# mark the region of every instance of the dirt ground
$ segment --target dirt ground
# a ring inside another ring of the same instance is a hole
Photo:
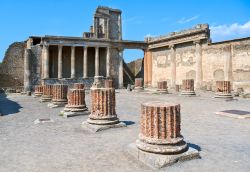
[[[170,94],[164,95],[141,93],[129,92],[125,90],[117,90],[116,98],[117,102],[116,110],[119,118],[128,124],[126,128],[111,129],[97,133],[90,133],[86,132],[81,129],[81,123],[87,119],[87,116],[81,116],[69,118],[64,118],[58,115],[63,108],[59,108],[51,109],[47,107],[47,103],[38,103],[39,99],[22,95],[11,94],[6,97],[2,96],[0,100],[0,110],[4,116],[0,116],[0,172],[58,172],[71,171],[75,172],[82,171],[129,171],[127,172],[153,171],[152,169],[132,158],[127,152],[127,145],[133,142],[137,139],[139,131],[139,124],[140,104],[147,101],[154,101],[154,100],[181,103],[182,131],[185,140],[191,146],[200,150],[201,159],[198,159],[176,164],[160,170],[170,172],[174,171],[211,172],[221,171],[234,172],[250,172],[250,119],[237,119],[216,115],[214,112],[233,109],[250,111],[250,99],[246,99],[238,98],[234,101],[226,101],[212,98],[213,93],[205,92],[201,92],[197,97],[182,97],[175,94]],[[54,123],[34,124],[34,121],[39,118],[52,118]],[[86,94],[86,101],[87,105],[90,110],[90,95]]]

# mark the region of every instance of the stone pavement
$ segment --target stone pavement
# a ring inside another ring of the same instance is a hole
[[[39,103],[39,99],[22,95],[24,96],[14,94],[0,98],[0,110],[4,116],[0,116],[0,171],[7,172],[17,171],[34,172],[72,171],[76,172],[81,171],[134,171],[138,172],[143,171],[153,171],[150,168],[139,162],[134,160],[126,151],[127,146],[138,138],[139,130],[139,126],[140,104],[148,101],[166,101],[181,104],[181,132],[189,146],[194,147],[200,150],[201,159],[197,159],[175,164],[174,165],[160,170],[169,172],[176,171],[208,172],[215,171],[232,171],[248,172],[250,168],[250,119],[237,119],[216,115],[215,112],[232,109],[250,111],[250,100],[238,98],[238,101],[227,101],[213,98],[213,93],[197,93],[197,97],[185,97],[172,94],[147,94],[143,92],[136,93],[123,90],[117,90],[116,96],[117,102],[116,110],[120,120],[125,122],[128,126],[123,128],[119,128],[102,131],[98,133],[90,133],[86,132],[81,129],[81,123],[86,120],[89,116],[78,116],[71,118],[63,118],[57,114],[64,108],[59,108],[51,109],[47,107],[47,103]],[[54,122],[34,124],[34,121],[39,118],[51,118]],[[87,92],[86,97],[87,107],[90,107],[90,96]]]

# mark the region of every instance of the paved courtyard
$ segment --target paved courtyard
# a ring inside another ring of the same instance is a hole
[[[119,118],[129,125],[125,128],[112,129],[93,134],[93,133],[84,132],[81,128],[81,124],[88,116],[81,116],[69,118],[64,118],[58,115],[62,108],[51,109],[47,107],[47,103],[39,103],[37,98],[13,94],[6,97],[1,96],[0,103],[0,111],[5,115],[0,117],[0,172],[11,172],[15,171],[26,172],[45,172],[72,171],[76,172],[81,171],[153,171],[153,170],[132,158],[126,151],[127,145],[133,142],[137,139],[139,131],[139,123],[140,105],[142,102],[158,100],[179,103],[181,104],[182,126],[182,133],[186,141],[191,146],[200,150],[201,159],[191,160],[161,169],[168,172],[177,171],[207,172],[216,171],[249,172],[250,166],[250,119],[237,119],[216,115],[215,112],[225,110],[235,109],[240,110],[250,111],[250,100],[240,98],[234,101],[226,101],[212,98],[213,93],[199,93],[200,96],[194,97],[183,97],[172,94],[163,95],[142,93],[128,92],[125,90],[117,90],[116,98],[117,102],[116,110]],[[39,118],[52,118],[54,123],[34,124],[34,121]],[[90,110],[90,95],[86,94],[86,101],[87,105]]]

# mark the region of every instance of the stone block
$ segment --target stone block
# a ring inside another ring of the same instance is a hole
[[[161,154],[157,154],[143,151],[137,148],[135,143],[130,143],[132,144],[128,145],[127,150],[128,154],[130,155],[137,160],[154,169],[157,169],[172,165],[178,162],[181,162],[193,159],[196,159],[200,157],[199,155],[199,151],[191,147],[189,147],[187,151],[179,154],[169,155]]]

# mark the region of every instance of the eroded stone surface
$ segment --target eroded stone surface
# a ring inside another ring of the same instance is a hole
[[[192,79],[185,79],[187,80],[183,80],[182,83],[182,88],[181,95],[183,95],[190,96],[195,95],[194,86],[194,80]]]

